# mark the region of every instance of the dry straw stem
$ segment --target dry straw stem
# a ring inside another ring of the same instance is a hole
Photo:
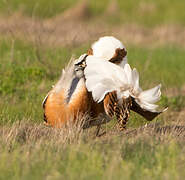
[[[133,137],[137,139],[137,138],[142,137],[155,137],[155,138],[160,140],[161,141],[168,141],[172,139],[170,138],[173,138],[184,141],[185,135],[185,126],[181,125],[169,125],[161,126],[157,123],[152,123],[154,124],[146,124],[145,126],[137,128],[138,129],[129,130],[126,132],[125,133],[126,136]]]
[[[102,139],[108,141],[115,137],[120,137],[124,140],[133,139],[137,140],[138,138],[151,139],[155,138],[161,142],[167,142],[173,139],[180,141],[185,141],[185,126],[181,125],[170,125],[162,126],[157,123],[149,124],[142,127],[131,129],[126,130],[121,132],[116,128],[109,129],[106,133],[100,137],[95,137],[95,128],[84,129],[82,128],[83,124],[87,119],[87,115],[83,117],[79,117],[80,119],[75,124],[69,123],[64,127],[60,128],[56,128],[48,127],[42,124],[34,124],[29,120],[16,121],[13,125],[5,125],[0,128],[0,141],[4,144],[11,149],[13,144],[23,144],[27,145],[36,144],[34,145],[48,144],[52,146],[60,146],[64,147],[69,144],[80,144],[86,142],[90,142],[96,139]],[[106,131],[105,126],[101,130]]]
[[[81,117],[75,124],[70,121],[69,120],[65,127],[59,128],[55,128],[49,127],[43,124],[43,123],[39,124],[35,124],[30,121],[32,120],[24,120],[15,122],[13,125],[8,125],[1,127],[0,131],[1,137],[0,139],[7,145],[11,146],[11,144],[19,143],[22,144],[39,143],[48,142],[56,144],[61,144],[66,145],[64,144],[78,143],[80,142],[80,138],[82,135],[82,128],[83,122],[85,119],[85,117]]]
[[[85,139],[87,140],[95,137],[96,127],[94,128],[86,128],[89,127],[95,126],[103,123],[99,119],[91,123],[92,119],[86,114],[83,115],[79,115],[74,124],[74,120],[69,120],[66,125],[60,128],[55,128],[48,126],[43,123],[39,124],[37,123],[33,123],[29,118],[28,120],[24,119],[20,121],[16,121],[15,123],[11,124],[7,124],[3,126],[0,127],[0,136],[1,134],[0,141],[2,142],[8,146],[11,147],[11,145],[16,143],[25,144],[38,144],[45,143],[49,142],[49,144],[61,145],[64,146],[68,144],[78,144]]]

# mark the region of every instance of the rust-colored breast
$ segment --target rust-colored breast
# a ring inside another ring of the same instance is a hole
[[[91,102],[88,95],[87,89],[84,87],[82,87],[80,91],[73,96],[72,100],[68,103],[66,102],[66,98],[63,90],[59,93],[51,92],[46,101],[44,110],[45,112],[45,116],[46,124],[49,125],[56,127],[60,127],[67,123],[69,121],[74,121],[78,119],[78,116],[84,114],[88,112],[91,106]]]
[[[44,115],[45,113],[45,119],[48,125],[59,127],[67,121],[68,117],[68,109],[66,107],[65,99],[64,95],[64,91],[62,91],[59,93],[51,92],[48,97],[45,104]]]
[[[87,90],[85,86],[83,86],[79,92],[75,95],[74,95],[72,99],[67,106],[67,108],[71,116],[73,116],[74,121],[78,119],[78,116],[82,115],[88,112],[90,108],[91,104],[88,94]]]

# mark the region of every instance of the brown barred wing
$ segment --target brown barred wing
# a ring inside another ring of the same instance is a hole
[[[116,109],[120,109],[118,110],[117,111],[116,116],[118,120],[119,125],[118,123],[118,125],[120,130],[124,130],[126,127],[126,125],[129,119],[130,115],[130,110],[132,103],[131,98],[129,97],[127,98],[123,98],[122,101],[123,101],[121,107],[120,105],[116,107],[118,108]]]
[[[107,94],[104,99],[104,108],[106,113],[109,117],[113,117],[115,114],[116,107],[118,103],[118,101],[116,91],[114,91],[112,92]]]
[[[130,113],[130,109],[132,102],[130,98],[124,99],[123,100],[121,104],[117,102],[119,101],[118,100],[117,96],[116,91],[112,91],[114,92],[109,93],[105,96],[104,103],[104,107],[106,114],[110,117],[116,117],[118,121],[119,129],[122,130],[126,128],[126,125],[128,121]]]

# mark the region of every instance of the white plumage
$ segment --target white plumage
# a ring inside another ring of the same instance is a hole
[[[122,68],[101,58],[96,58],[93,56],[88,56],[86,59],[86,63],[87,65],[84,72],[86,80],[86,86],[88,90],[88,91],[92,92],[93,99],[98,102],[100,102],[104,99],[105,95],[109,92],[116,91],[118,99],[127,98],[130,96],[134,98],[136,102],[140,105],[140,107],[144,109],[152,112],[156,112],[156,108],[159,106],[153,103],[155,103],[160,100],[161,93],[160,89],[161,85],[159,85],[151,89],[143,91],[142,90],[139,85],[139,75],[136,69],[132,70],[129,64],[124,64],[126,65]]]

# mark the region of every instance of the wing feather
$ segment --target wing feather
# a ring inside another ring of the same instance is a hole
[[[124,96],[125,98],[130,96],[135,99],[135,101],[142,109],[153,112],[157,112],[156,108],[159,106],[155,104],[158,100],[159,101],[161,94],[161,90],[160,92],[161,85],[159,85],[151,89],[143,91],[142,90],[139,85],[139,74],[136,69],[132,70],[129,64],[125,64],[124,68],[121,67],[101,58],[97,58],[92,56],[88,56],[86,60],[87,65],[84,72],[86,80],[86,86],[88,90],[88,91],[92,92],[92,95],[94,100],[99,102],[103,100],[106,94],[113,91],[116,91],[118,99],[122,99]]]
[[[88,56],[86,60],[86,63],[87,65],[84,71],[85,76],[86,80],[86,86],[89,92],[91,90],[94,100],[99,102],[102,101],[106,94],[115,90],[117,91],[124,83],[128,81],[127,77],[126,77],[124,72],[123,69],[118,66],[111,63],[101,58],[97,58],[92,56]]]

